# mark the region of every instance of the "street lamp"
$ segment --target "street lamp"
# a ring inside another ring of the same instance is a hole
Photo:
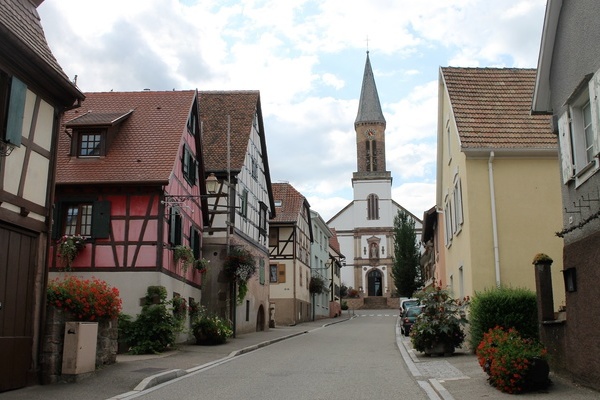
[[[216,193],[219,182],[214,173],[210,173],[208,177],[206,179],[206,188],[208,193],[212,194]]]

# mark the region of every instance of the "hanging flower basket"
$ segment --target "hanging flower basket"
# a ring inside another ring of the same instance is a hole
[[[242,247],[233,247],[230,252],[224,265],[224,271],[227,277],[230,281],[235,282],[238,286],[237,302],[240,304],[246,295],[248,290],[247,283],[250,278],[256,271],[256,262],[253,255],[249,251]]]
[[[312,276],[309,285],[309,292],[312,294],[322,294],[325,290],[325,282],[322,278],[317,276]]]
[[[188,246],[182,245],[178,245],[173,248],[173,255],[175,263],[180,265],[184,274],[187,270],[192,264],[193,266],[196,261],[194,257],[193,250]]]
[[[194,267],[199,273],[204,274],[208,271],[208,266],[210,262],[211,261],[206,259],[202,258],[201,259],[197,259],[194,263]]]
[[[63,265],[65,269],[70,270],[73,261],[79,253],[79,252],[85,248],[85,237],[78,235],[63,235],[57,242],[57,251],[58,255],[62,260]]]

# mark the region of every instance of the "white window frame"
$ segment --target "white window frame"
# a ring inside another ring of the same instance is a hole
[[[597,97],[600,93],[600,69],[587,82],[584,80],[566,102],[567,110],[558,118],[559,141],[561,156],[562,175],[564,185],[574,180],[576,189],[599,170],[600,166],[598,155],[600,151],[600,102]],[[592,134],[591,143],[586,143],[583,118],[583,108],[588,104],[590,105]],[[591,145],[591,160],[588,156],[587,152]]]
[[[456,235],[461,232],[464,221],[463,207],[462,200],[462,186],[460,177],[455,178],[455,182],[453,195],[454,203],[454,221]]]
[[[445,220],[444,218],[445,226],[445,235],[446,247],[450,247],[452,243],[453,234],[452,207],[450,197],[446,196],[444,212]]]

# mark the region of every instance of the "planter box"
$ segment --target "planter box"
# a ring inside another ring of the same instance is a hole
[[[429,356],[435,355],[440,356],[448,356],[452,355],[455,351],[455,349],[452,345],[444,343],[436,343],[436,344],[430,347],[425,349],[424,353]]]

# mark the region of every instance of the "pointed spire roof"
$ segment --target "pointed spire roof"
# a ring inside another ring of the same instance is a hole
[[[386,124],[382,111],[371,65],[369,57],[369,53],[367,50],[367,55],[361,91],[357,116],[355,122],[355,126],[360,123],[379,123]]]

